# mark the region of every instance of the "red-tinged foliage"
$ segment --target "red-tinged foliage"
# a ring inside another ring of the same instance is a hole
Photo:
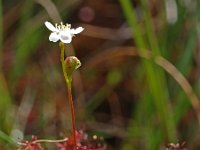
[[[20,150],[43,150],[43,149],[40,144],[41,143],[35,143],[34,141],[38,140],[37,139],[37,137],[36,136],[32,136],[32,139],[29,141],[27,141],[21,142],[22,148],[21,146]]]
[[[76,137],[77,145],[76,150],[105,150],[106,148],[104,143],[102,139],[97,137],[96,135],[92,137],[89,137],[88,134],[84,133],[81,129],[80,131],[76,131]],[[57,143],[57,150],[74,150],[74,145],[75,145],[74,143],[73,136],[70,136],[68,140],[65,142],[61,143]]]
[[[81,130],[77,131],[76,132],[76,141],[77,143],[75,145],[73,135],[72,135],[68,138],[64,138],[67,139],[67,140],[63,142],[57,142],[55,139],[54,143],[56,144],[56,150],[106,150],[106,144],[105,146],[103,139],[100,137],[95,136],[97,135],[90,136]],[[21,144],[21,148],[18,150],[43,150],[43,149],[40,144],[40,141],[42,140],[38,140],[36,136],[32,136],[32,139],[29,141],[24,141],[19,144]],[[45,141],[48,143],[48,140]],[[43,139],[42,141],[44,141]],[[75,147],[76,145],[76,149]],[[51,141],[52,143],[52,140]]]

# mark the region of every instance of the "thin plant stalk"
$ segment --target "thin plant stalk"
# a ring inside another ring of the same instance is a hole
[[[76,136],[75,123],[75,119],[74,110],[72,97],[71,88],[72,77],[67,76],[67,74],[65,70],[65,64],[64,53],[65,55],[64,48],[64,43],[60,42],[59,46],[60,44],[61,54],[61,61],[63,73],[66,83],[67,86],[68,96],[69,105],[71,114],[71,119],[72,131],[74,143],[74,150],[76,147]]]
[[[168,104],[168,91],[167,87],[165,83],[165,78],[163,72],[158,68],[151,63],[145,60],[143,60],[144,69],[146,70],[147,74],[148,82],[154,103],[158,113],[159,113],[161,119],[162,125],[162,130],[164,131],[167,138],[169,141],[176,139],[176,132],[175,125],[172,114],[171,109]],[[145,50],[148,46],[144,39],[141,28],[138,24],[137,16],[132,6],[132,4],[130,0],[119,0],[120,3],[125,16],[132,30],[134,39],[137,47],[139,48],[141,54],[145,54]],[[148,27],[148,36],[150,37],[153,35],[151,30]],[[152,60],[156,55],[157,57],[159,50],[155,50],[158,52],[153,52]],[[157,44],[155,40],[151,47],[156,47],[157,49]]]
[[[75,115],[74,110],[72,97],[71,86],[71,82],[68,82],[67,86],[68,92],[68,97],[70,109],[71,115],[72,127],[73,137],[75,145],[76,148],[76,136],[75,121]]]

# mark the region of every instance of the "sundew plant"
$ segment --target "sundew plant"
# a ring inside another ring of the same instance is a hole
[[[72,79],[74,71],[80,67],[81,66],[81,62],[80,61],[77,57],[73,56],[65,56],[65,44],[67,44],[71,43],[73,35],[81,33],[84,29],[85,28],[79,27],[75,29],[71,29],[71,25],[69,24],[64,25],[62,22],[58,25],[59,24],[52,25],[50,22],[46,21],[45,26],[52,32],[49,37],[49,41],[55,42],[59,42],[60,52],[60,59],[62,67],[62,70],[66,85],[68,96],[68,104],[70,109],[71,119],[71,133],[69,137],[64,137],[66,138],[58,140],[40,139],[36,139],[38,138],[34,135],[30,141],[25,141],[19,142],[17,143],[21,146],[20,150],[42,150],[43,148],[41,144],[44,143],[55,143],[56,147],[56,149],[61,150],[105,150],[105,146],[102,142],[96,135],[92,137],[93,142],[89,139],[87,134],[80,130],[80,131],[77,130],[75,124],[75,114],[72,96]]]
[[[0,149],[7,150],[17,149],[22,150],[73,150],[77,149],[96,150],[199,150],[200,132],[200,32],[200,0],[89,0],[20,0],[16,1],[10,0],[0,0]]]

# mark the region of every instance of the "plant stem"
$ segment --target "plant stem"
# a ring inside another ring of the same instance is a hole
[[[68,84],[67,89],[68,87],[68,98],[70,107],[71,117],[72,125],[73,137],[75,145],[76,148],[76,136],[75,123],[75,119],[74,110],[72,97],[71,90],[71,82],[68,82],[67,86]]]
[[[67,87],[68,95],[69,106],[70,106],[71,117],[72,131],[74,143],[74,149],[76,149],[76,136],[75,123],[75,119],[74,110],[72,97],[71,86],[72,78],[71,76],[67,76],[66,70],[65,67],[64,50],[64,43],[60,42],[59,46],[60,44],[61,54],[61,61],[63,73],[66,83]]]
[[[56,140],[42,139],[33,141],[32,143],[34,144],[39,143],[58,143],[65,142],[69,140],[68,138],[63,138],[65,139]],[[26,145],[26,144],[21,142],[17,142],[17,144],[22,145]]]

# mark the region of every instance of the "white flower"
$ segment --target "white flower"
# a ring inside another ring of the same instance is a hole
[[[57,42],[59,40],[64,43],[70,43],[72,41],[72,37],[76,34],[77,34],[83,31],[85,29],[81,27],[79,27],[75,29],[71,29],[71,25],[69,24],[64,25],[61,21],[60,25],[58,25],[56,24],[55,26],[50,23],[51,22],[46,21],[45,24],[46,27],[51,31],[53,32],[50,34],[49,39],[50,41]]]

